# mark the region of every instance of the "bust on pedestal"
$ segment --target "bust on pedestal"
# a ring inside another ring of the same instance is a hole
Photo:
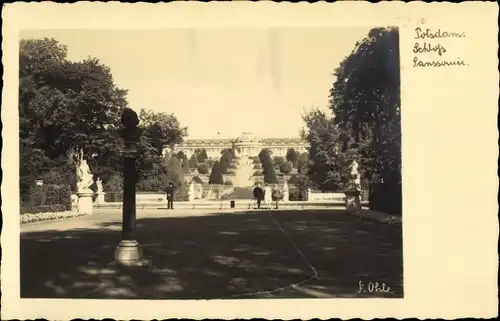
[[[77,210],[79,214],[92,214],[92,207],[93,203],[92,199],[94,194],[90,187],[93,182],[92,176],[89,165],[88,165],[86,160],[82,156],[79,167],[77,169],[77,193],[78,199]]]
[[[115,252],[115,263],[120,266],[129,267],[138,267],[147,266],[149,262],[143,258],[142,250],[135,238],[136,216],[136,165],[135,161],[137,152],[137,143],[141,133],[141,129],[136,126],[140,123],[136,112],[129,108],[125,108],[122,115],[121,120],[123,128],[120,133],[124,141],[124,147],[122,152],[123,158],[123,178],[124,176],[123,191],[122,222],[122,240],[118,245]]]
[[[344,192],[346,196],[345,201],[345,206],[348,211],[354,211],[361,210],[361,200],[360,196],[361,194],[361,190],[360,175],[358,170],[359,164],[354,160],[351,166],[350,174],[351,178],[350,180],[348,189]]]

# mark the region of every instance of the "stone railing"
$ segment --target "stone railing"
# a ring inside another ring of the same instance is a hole
[[[307,200],[310,201],[341,201],[341,202],[345,201],[346,195],[345,197],[345,193],[325,193],[309,191],[307,196]]]

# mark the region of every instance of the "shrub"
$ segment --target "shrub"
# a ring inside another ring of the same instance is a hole
[[[184,174],[189,174],[190,172],[190,165],[189,160],[186,155],[183,155],[182,162],[182,170]]]
[[[226,180],[224,183],[224,185],[229,186],[233,186],[233,182],[230,180]]]
[[[200,163],[198,167],[198,171],[200,174],[204,174],[205,175],[209,173],[209,165],[206,163]]]
[[[35,186],[31,189],[30,193],[30,197],[29,207],[33,207],[55,205],[61,205],[66,210],[71,210],[71,191],[69,185],[44,185],[42,186]]]
[[[123,200],[123,192],[121,191],[117,191],[115,192],[106,192],[104,198],[105,198],[105,202],[122,202]]]
[[[20,214],[24,214],[31,213],[35,214],[35,213],[62,212],[70,210],[71,208],[68,209],[66,205],[62,204],[53,204],[51,205],[27,206],[21,207],[20,210]]]
[[[284,161],[286,162],[281,163],[280,168],[279,167],[281,173],[286,174],[290,173],[292,171],[293,167],[293,166],[292,162],[288,161]]]
[[[194,176],[192,180],[194,183],[203,184],[203,183],[202,179],[198,176]]]
[[[284,195],[283,196],[283,191],[280,189],[276,189],[272,191],[272,200],[274,201],[278,200],[282,200]]]
[[[262,169],[262,164],[260,163],[256,164],[253,166],[253,169],[260,170]]]
[[[121,174],[117,172],[110,175],[107,180],[103,185],[105,185],[103,187],[104,191],[108,192],[121,191],[123,190],[123,178]]]
[[[199,164],[198,163],[198,159],[196,154],[194,154],[190,157],[189,162],[189,167],[192,169],[197,169]]]
[[[223,183],[223,177],[219,167],[219,163],[217,160],[214,164],[209,180],[209,184],[212,185],[222,185]]]
[[[293,168],[297,168],[298,163],[298,159],[299,155],[297,153],[293,148],[289,148],[287,151],[286,156],[287,161],[291,162],[293,167]]]
[[[43,185],[46,190],[46,194],[45,205],[61,205],[66,206],[69,211],[71,208],[71,191],[69,185]]]
[[[285,159],[283,157],[279,156],[275,156],[273,159],[273,164],[277,167],[279,167],[284,161],[285,163]]]
[[[203,163],[207,161],[208,157],[207,153],[205,149],[196,149],[194,154],[196,155],[198,163]]]
[[[297,175],[293,175],[289,178],[288,183],[288,184],[292,184],[295,185],[299,183],[299,179],[298,179]]]
[[[138,181],[137,184],[136,190],[140,192],[159,192],[165,190],[167,183],[165,177],[159,176],[155,176],[157,177],[153,177]]]
[[[32,206],[40,206],[45,204],[46,194],[44,189],[43,186],[36,186],[38,185],[31,187],[29,194],[29,205]]]

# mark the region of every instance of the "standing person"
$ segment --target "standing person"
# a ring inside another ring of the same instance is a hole
[[[253,194],[257,201],[257,206],[259,210],[260,208],[262,199],[264,198],[264,192],[260,186],[260,184],[257,184],[253,191]]]
[[[272,193],[272,198],[275,202],[275,208],[278,209],[278,205],[280,199],[281,200],[283,196],[281,191],[278,185],[274,185]]]
[[[169,209],[173,209],[173,205],[174,195],[175,188],[171,182],[169,182],[169,185],[166,190],[167,200],[168,205],[167,208]]]

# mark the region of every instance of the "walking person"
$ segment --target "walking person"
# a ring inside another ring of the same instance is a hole
[[[264,197],[264,192],[260,186],[260,184],[257,184],[253,191],[253,194],[257,201],[257,208],[260,209],[261,203]]]
[[[275,209],[278,209],[279,205],[278,205],[280,200],[282,199],[283,195],[281,189],[277,186],[279,185],[274,185],[272,193],[272,198],[275,203]]]
[[[167,209],[173,209],[173,205],[174,195],[175,188],[171,182],[169,182],[169,185],[166,190],[167,200]]]

